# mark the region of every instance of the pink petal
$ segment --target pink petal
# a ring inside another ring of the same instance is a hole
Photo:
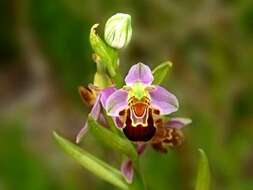
[[[96,121],[99,117],[101,109],[100,100],[100,95],[98,95],[96,99],[95,104],[94,104],[90,113],[90,117],[91,115]],[[88,123],[86,122],[84,126],[77,135],[76,139],[76,143],[79,143],[81,139],[83,136],[84,135],[85,135],[88,130]]]
[[[100,114],[101,110],[100,99],[101,95],[99,94],[96,99],[95,103],[92,108],[90,114],[93,118],[95,120],[97,120]]]
[[[151,105],[160,110],[160,114],[162,115],[166,115],[171,113],[177,111],[179,106],[178,101],[176,97],[176,96],[169,92],[164,88],[160,86],[157,86],[149,92],[151,99]]]
[[[132,183],[134,173],[133,164],[131,160],[130,159],[126,159],[128,160],[123,161],[121,165],[121,171],[123,175],[128,183]]]
[[[128,105],[128,95],[127,91],[121,89],[116,91],[107,99],[105,107],[108,115],[115,117],[117,117],[119,116],[119,112],[126,108]]]
[[[114,87],[109,87],[104,89],[100,92],[101,94],[101,99],[100,100],[103,107],[105,108],[105,106],[106,102],[110,95],[116,91],[117,89]]]
[[[76,143],[80,143],[81,139],[83,136],[84,135],[87,133],[88,129],[88,123],[86,122],[84,126],[79,132],[76,137]]]
[[[171,118],[166,124],[165,122],[165,127],[174,128],[180,129],[185,126],[190,124],[192,121],[191,119],[187,118],[177,117],[173,117],[175,118]]]
[[[152,72],[148,66],[142,63],[138,63],[134,65],[130,68],[130,69],[126,77],[125,76],[125,81],[127,85],[133,84],[133,83],[137,82],[141,82],[145,84],[151,84],[153,80],[153,77]]]

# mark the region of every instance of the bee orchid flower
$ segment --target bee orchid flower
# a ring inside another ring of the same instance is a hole
[[[129,140],[139,142],[145,142],[150,140],[155,135],[156,131],[157,123],[161,116],[170,114],[178,110],[178,101],[175,95],[171,93],[164,88],[158,85],[151,85],[154,78],[150,69],[148,66],[142,63],[137,63],[131,67],[125,79],[126,85],[122,88],[112,93],[108,98],[105,104],[105,108],[107,112],[107,114],[115,118],[118,127],[123,129],[124,134]]]
[[[137,63],[131,67],[125,79],[126,85],[119,89],[114,88],[116,87],[109,87],[102,89],[95,89],[96,93],[94,104],[89,115],[94,119],[100,121],[100,123],[105,123],[101,109],[105,109],[107,114],[113,118],[116,127],[122,129],[126,137],[130,140],[138,143],[143,142],[147,142],[154,138],[151,142],[151,144],[155,144],[159,141],[163,142],[168,136],[162,137],[158,134],[168,134],[163,132],[167,130],[171,133],[172,129],[178,131],[184,126],[190,123],[190,120],[185,118],[172,118],[167,122],[162,121],[161,116],[168,115],[178,110],[178,101],[175,95],[171,93],[164,88],[158,85],[152,85],[152,81],[154,80],[153,74],[148,66],[142,63]],[[80,142],[81,137],[88,131],[88,123],[86,122],[84,126],[78,134],[76,139],[76,143]]]

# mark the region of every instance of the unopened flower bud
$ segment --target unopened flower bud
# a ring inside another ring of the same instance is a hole
[[[127,46],[130,41],[132,36],[131,17],[130,15],[121,13],[118,13],[110,17],[106,23],[105,28],[104,37],[107,44],[114,48],[119,49],[120,49]]]

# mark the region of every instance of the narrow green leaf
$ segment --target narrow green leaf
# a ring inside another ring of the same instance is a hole
[[[98,24],[96,24],[92,26],[90,33],[90,43],[96,55],[97,57],[98,55],[99,63],[97,64],[104,64],[110,76],[113,77],[116,75],[116,70],[118,62],[118,54],[116,50],[109,46],[100,38],[96,32],[96,28],[98,27]]]
[[[90,128],[90,130],[94,136],[96,136],[103,144],[120,152],[128,156],[133,160],[136,160],[137,158],[137,153],[135,148],[130,141],[127,140],[122,138],[113,132],[109,130],[102,126],[98,123],[91,117],[90,118],[89,116],[88,121]]]
[[[208,159],[205,153],[202,149],[199,149],[200,157],[200,158],[198,166],[198,172],[197,176],[196,189],[194,190],[209,190],[210,186],[210,173],[209,168]]]
[[[153,84],[158,84],[162,83],[162,82],[165,78],[169,70],[172,66],[172,63],[169,61],[167,61],[159,65],[152,71],[154,78]]]
[[[123,178],[120,171],[101,160],[89,153],[85,151],[76,145],[65,139],[59,135],[55,132],[53,132],[54,137],[58,143],[63,149],[63,150],[73,158],[80,164],[85,168],[97,176],[106,181],[116,186],[121,189],[125,190],[129,189],[127,184]]]

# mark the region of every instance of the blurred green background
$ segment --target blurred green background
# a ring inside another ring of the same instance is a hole
[[[114,187],[98,179],[78,165],[57,146],[52,137],[53,129],[72,140],[85,121],[88,111],[79,98],[77,87],[92,82],[95,66],[91,59],[91,50],[88,39],[90,26],[99,21],[101,32],[107,18],[117,12],[124,12],[132,15],[133,29],[134,33],[131,43],[121,54],[121,69],[124,74],[131,65],[141,61],[153,67],[161,62],[169,59],[174,63],[172,71],[164,85],[180,99],[180,111],[172,115],[191,117],[194,123],[184,129],[186,140],[182,146],[163,155],[149,148],[141,159],[141,165],[150,190],[163,190],[167,189],[192,190],[194,186],[198,159],[197,148],[203,148],[209,158],[212,177],[212,190],[253,190],[253,184],[253,70],[253,0],[182,0],[178,1],[168,0],[46,0],[1,0],[0,56],[0,190],[50,190],[54,189],[73,190],[114,189]],[[84,148],[119,168],[121,158],[117,153],[100,145],[89,133],[81,145]]]

